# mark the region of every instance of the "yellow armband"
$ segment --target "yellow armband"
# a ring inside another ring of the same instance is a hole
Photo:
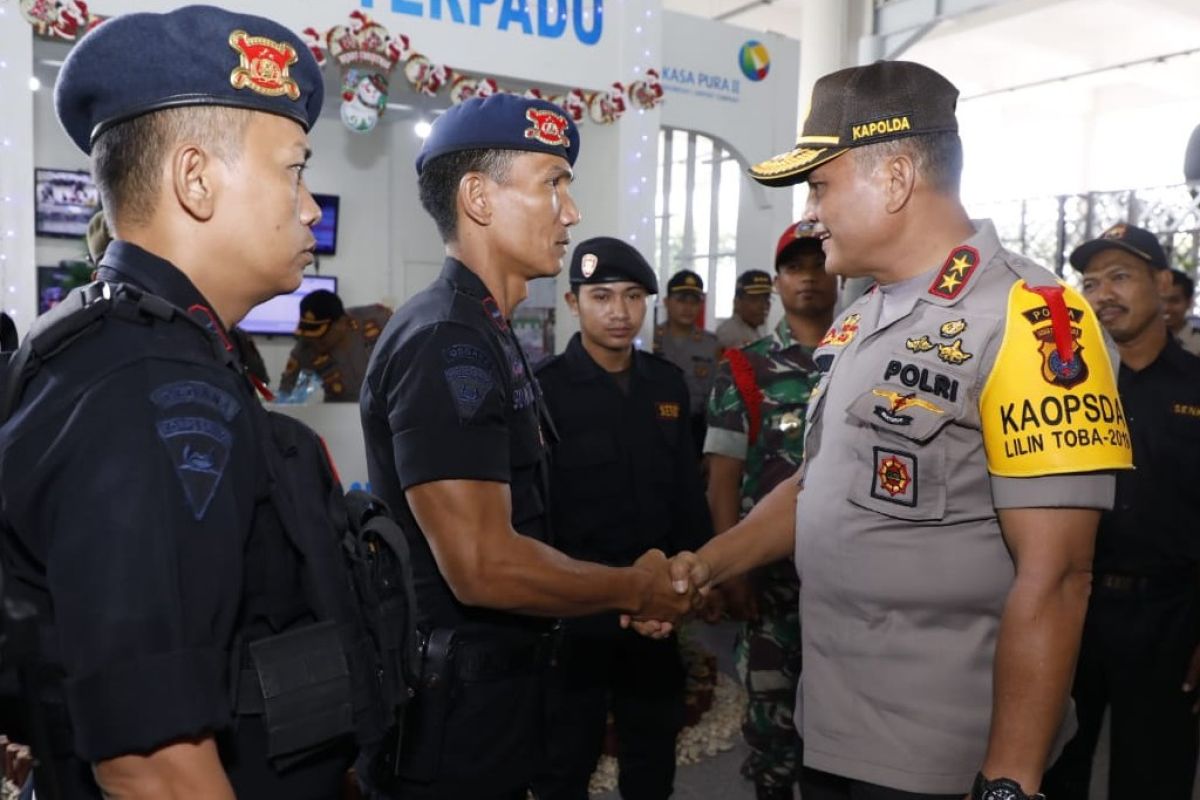
[[[1003,338],[980,398],[980,414],[989,471],[997,476],[1022,477],[1131,468],[1132,448],[1109,354],[1097,318],[1082,297],[1068,286],[1032,287],[1018,280],[1009,293]]]

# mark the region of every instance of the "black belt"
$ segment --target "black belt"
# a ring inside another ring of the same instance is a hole
[[[499,639],[460,640],[454,643],[452,659],[454,674],[461,680],[472,681],[501,678],[533,673],[547,666],[553,658],[558,636],[553,631],[545,633],[524,641],[507,641]]]

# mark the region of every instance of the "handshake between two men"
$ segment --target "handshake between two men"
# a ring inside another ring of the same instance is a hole
[[[801,485],[793,481],[785,481],[763,498],[741,522],[711,540],[695,553],[683,551],[668,559],[658,550],[650,550],[635,563],[633,567],[655,571],[659,576],[655,582],[657,601],[644,604],[636,614],[624,614],[621,618],[622,627],[631,627],[644,636],[663,638],[670,634],[678,620],[688,613],[704,608],[712,589],[757,567],[774,562],[793,555],[795,503]],[[667,584],[676,597],[663,596]]]

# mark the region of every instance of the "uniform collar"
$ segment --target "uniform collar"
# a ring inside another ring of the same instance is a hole
[[[211,309],[210,304],[185,274],[170,262],[126,241],[114,240],[107,246],[97,271],[97,279],[132,284],[168,301],[179,308],[190,309],[195,306]]]
[[[594,380],[597,375],[609,376],[608,372],[598,365],[584,347],[582,343],[581,333],[575,332],[568,344],[563,355],[573,379],[580,381]],[[633,372],[644,374],[645,366],[645,357],[634,347],[631,368]]]
[[[781,349],[786,349],[796,344],[785,315],[779,322],[774,329],[774,337]]]
[[[490,292],[480,277],[462,262],[452,257],[446,257],[440,277],[452,284],[456,290],[481,300],[490,296]]]
[[[954,306],[980,282],[980,274],[1000,250],[1001,245],[993,223],[989,219],[971,220],[976,232],[961,244],[953,248],[947,255],[943,263],[936,270],[928,287],[920,296],[923,301],[942,306]]]

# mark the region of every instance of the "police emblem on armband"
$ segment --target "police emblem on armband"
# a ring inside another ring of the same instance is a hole
[[[531,108],[526,111],[526,119],[532,124],[525,131],[525,138],[534,139],[546,145],[570,148],[570,143],[567,135],[568,125],[565,117],[552,111],[536,108]]]
[[[818,348],[826,346],[843,347],[854,339],[859,329],[860,314],[856,313],[847,316],[840,324],[830,328],[818,345]]]
[[[959,247],[952,251],[941,269],[935,277],[928,290],[928,294],[945,299],[955,299],[964,289],[973,273],[979,265],[980,259],[979,253],[975,248],[965,245]]]
[[[240,55],[240,65],[233,70],[230,76],[230,82],[235,89],[248,88],[262,95],[271,96],[285,95],[292,100],[298,100],[301,94],[298,84],[289,74],[289,67],[297,62],[298,56],[290,44],[276,42],[265,37],[253,37],[240,29],[230,35],[228,43]]]
[[[1068,307],[1063,299],[1063,287],[1036,287],[1022,286],[1025,290],[1040,295],[1047,303],[1042,307],[1023,311],[1022,315],[1033,327],[1033,334],[1039,342],[1039,351],[1042,356],[1042,376],[1048,383],[1070,389],[1088,378],[1088,368],[1083,356],[1083,348],[1079,341],[1082,331],[1079,325],[1085,313],[1081,309]]]

